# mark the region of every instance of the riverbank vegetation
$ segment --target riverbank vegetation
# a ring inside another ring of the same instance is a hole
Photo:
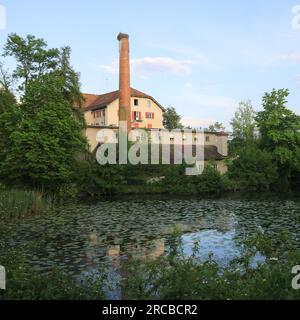
[[[19,190],[11,189],[13,190],[0,190],[0,221],[22,218],[38,214],[43,213],[49,212],[52,208],[53,202],[49,197],[44,196],[42,192],[29,191]]]
[[[153,260],[133,259],[123,263],[118,271],[120,275],[113,284],[106,271],[102,270],[91,275],[86,279],[77,281],[57,269],[46,275],[42,275],[30,267],[20,252],[1,252],[0,263],[7,266],[7,286],[8,290],[0,292],[0,299],[107,299],[112,290],[122,293],[120,298],[132,300],[139,299],[167,299],[236,300],[263,299],[281,300],[300,299],[300,291],[292,288],[292,281],[295,276],[292,272],[293,267],[299,263],[300,253],[289,247],[289,237],[284,233],[272,239],[260,233],[241,244],[242,252],[240,257],[232,261],[229,266],[222,266],[214,261],[214,257],[210,256],[206,261],[199,261],[198,254],[201,250],[201,243],[195,243],[193,253],[189,256],[184,256],[180,233],[174,233],[168,252],[159,258]],[[259,263],[254,261],[258,254],[265,259]]]

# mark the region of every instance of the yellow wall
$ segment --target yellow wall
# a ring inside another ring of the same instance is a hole
[[[151,124],[153,129],[162,129],[163,127],[163,112],[161,108],[153,101],[150,99],[142,98],[138,98],[132,97],[131,100],[131,109],[132,113],[134,111],[141,112],[142,122],[139,122],[139,127],[142,128],[148,128],[148,125]],[[146,112],[149,112],[154,113],[154,119],[146,119]],[[138,99],[139,104],[138,106],[134,106],[134,99]]]

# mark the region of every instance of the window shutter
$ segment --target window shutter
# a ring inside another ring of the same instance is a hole
[[[132,112],[132,120],[135,120],[135,112]]]
[[[139,120],[141,120],[142,119],[141,114],[141,112],[139,112]]]
[[[152,119],[154,119],[154,113],[152,113]]]

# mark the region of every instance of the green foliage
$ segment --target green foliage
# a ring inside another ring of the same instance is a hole
[[[238,158],[233,161],[229,168],[229,176],[232,180],[236,182],[236,187],[239,188],[249,190],[269,190],[271,185],[276,181],[277,177],[277,168],[276,164],[272,155],[266,151],[261,150],[254,146],[250,146],[244,148],[240,150],[240,154]]]
[[[40,214],[48,211],[52,206],[51,199],[44,197],[42,193],[34,191],[10,190],[0,190],[0,220],[7,220],[16,218],[20,218],[35,214]]]
[[[26,261],[22,250],[11,252],[6,252],[0,249],[0,264],[6,266],[7,274],[7,290],[0,292],[0,299],[9,300],[83,300],[92,299],[99,300],[104,298],[104,294],[102,290],[105,279],[105,275],[91,276],[87,278],[85,282],[79,283],[59,270],[53,270],[47,275],[42,275],[30,267]]]
[[[166,129],[170,130],[179,129],[183,129],[183,127],[181,123],[180,124],[181,118],[181,117],[176,111],[174,107],[169,107],[163,115],[163,124],[165,128]]]
[[[25,96],[23,97],[22,106],[16,106],[0,116],[0,127],[6,128],[8,133],[5,134],[5,152],[1,152],[2,157],[2,161],[0,165],[0,178],[8,183],[33,187],[43,187],[47,189],[54,190],[59,186],[69,182],[73,178],[75,157],[79,153],[84,151],[86,143],[82,133],[83,125],[74,115],[72,111],[71,105],[65,98],[62,89],[64,85],[64,79],[55,73],[41,76],[41,77],[28,83]]]
[[[255,139],[255,129],[256,125],[255,118],[256,114],[253,108],[250,100],[241,101],[238,108],[234,115],[233,119],[231,120],[231,124],[233,131],[233,135],[232,133],[233,138],[230,144],[230,153],[235,155],[239,148],[244,146],[245,144],[249,145],[254,143]]]
[[[279,173],[282,180],[290,178],[290,174],[292,169],[300,170],[300,117],[290,110],[286,108],[287,98],[289,94],[289,90],[283,89],[277,90],[273,89],[271,93],[266,93],[263,99],[263,106],[264,110],[258,113],[256,120],[261,136],[261,148],[262,148],[272,153],[279,167]]]
[[[166,172],[165,179],[160,183],[163,185],[163,189],[168,193],[177,194],[217,194],[224,190],[223,176],[210,164],[206,164],[204,171],[201,175],[193,176],[184,176],[186,166],[173,166],[169,168]]]
[[[243,103],[239,109],[232,121],[234,139],[230,144],[231,154],[238,155],[230,167],[229,174],[230,178],[236,182],[236,188],[255,190],[270,189],[271,186],[277,190],[288,190],[290,187],[297,188],[297,178],[300,171],[300,117],[286,107],[287,99],[289,91],[285,89],[276,90],[274,88],[270,93],[266,93],[263,99],[263,111],[257,113],[257,115],[254,119],[254,113],[250,102]],[[253,131],[256,123],[260,134],[258,141],[253,141]]]
[[[225,129],[224,125],[222,123],[216,122],[215,123],[211,125],[203,131],[214,132],[223,132]]]
[[[16,105],[16,101],[14,95],[9,91],[5,89],[0,89],[0,115],[7,111],[12,107],[15,105]]]
[[[36,188],[61,193],[62,187],[74,185],[73,181],[78,155],[86,151],[86,140],[83,135],[84,119],[80,109],[73,110],[74,104],[80,105],[82,98],[80,91],[79,76],[70,65],[70,48],[66,47],[61,49],[49,49],[46,42],[42,39],[38,39],[31,35],[23,38],[15,34],[9,34],[4,50],[4,56],[9,56],[15,58],[17,66],[13,73],[14,78],[20,83],[21,100],[18,105],[6,86],[0,93],[0,179],[8,185]],[[2,71],[2,78],[6,74]]]
[[[83,195],[95,196],[100,195],[109,195],[117,193],[121,187],[124,180],[123,176],[124,166],[114,165],[107,165],[105,166],[99,165],[95,159],[91,159],[84,162],[81,162],[78,166],[78,174],[75,180],[78,186],[80,193]]]
[[[4,56],[8,56],[16,58],[17,66],[13,73],[14,78],[22,81],[20,88],[23,89],[27,85],[29,81],[35,79],[44,74],[54,71],[58,64],[59,60],[59,49],[48,49],[47,44],[43,39],[39,39],[32,35],[27,35],[25,39],[16,34],[12,32],[8,37],[6,44],[4,48]]]
[[[197,256],[202,246],[196,243],[191,257],[184,256],[180,239],[176,240],[177,251],[153,261],[135,260],[129,262],[125,270],[126,277],[121,280],[121,287],[125,299],[144,299],[149,300],[154,299],[171,300],[232,300],[271,299],[275,300],[284,299],[300,299],[300,292],[292,289],[291,282],[293,276],[291,272],[293,266],[299,263],[300,251],[281,250],[282,246],[278,243],[278,239],[269,239],[261,233],[244,243],[244,251],[241,257],[233,261],[229,267],[224,268],[217,264],[211,255],[206,261],[201,262]],[[255,268],[249,263],[257,254],[265,254],[266,261]],[[282,238],[282,243],[287,238]]]

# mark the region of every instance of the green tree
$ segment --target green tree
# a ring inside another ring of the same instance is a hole
[[[11,77],[7,70],[5,70],[4,65],[1,61],[0,63],[0,89],[4,90],[9,91],[13,82]]]
[[[7,88],[1,92],[0,101],[0,130],[1,136],[0,141],[1,145],[0,156],[0,178],[7,183],[18,185],[27,185],[33,187],[44,187],[51,190],[60,189],[62,185],[71,184],[73,180],[77,166],[78,154],[86,151],[86,140],[82,134],[85,123],[79,108],[73,109],[74,104],[80,105],[82,98],[80,90],[79,74],[74,71],[70,64],[70,55],[71,51],[68,46],[61,49],[49,49],[46,42],[42,39],[38,39],[31,35],[23,38],[15,34],[9,34],[4,50],[4,56],[14,57],[18,65],[13,72],[13,77],[21,84],[20,89],[21,96],[20,103],[17,103]],[[2,72],[2,79],[8,79],[7,75]]]
[[[36,78],[45,73],[48,73],[54,71],[58,64],[59,60],[59,49],[48,49],[45,40],[37,38],[32,35],[27,35],[25,39],[16,34],[12,33],[13,34],[9,34],[7,41],[4,47],[4,51],[3,56],[5,57],[10,56],[16,58],[17,66],[13,73],[13,77],[22,82],[20,88],[23,89],[27,85],[29,81]]]
[[[74,104],[81,106],[83,99],[80,88],[80,83],[79,79],[81,75],[75,71],[70,64],[71,48],[69,47],[63,47],[59,54],[59,62],[57,68],[59,75],[63,77],[65,85],[64,86],[64,93],[67,100]]]
[[[3,162],[11,146],[10,137],[18,126],[21,114],[20,109],[16,102],[16,100],[14,96],[11,92],[6,89],[2,88],[0,91],[0,164]]]
[[[287,89],[283,89],[277,90],[273,89],[271,93],[266,93],[263,99],[263,111],[259,112],[256,117],[257,125],[259,129],[261,138],[261,147],[266,150],[272,153],[279,169],[280,179],[283,184],[287,184],[291,174],[292,170],[300,171],[300,117],[286,107],[287,99],[289,92]]]
[[[255,145],[251,145],[240,150],[240,154],[238,158],[233,161],[229,168],[228,174],[231,179],[235,181],[238,187],[243,189],[250,190],[266,190],[270,189],[271,185],[276,182],[277,176],[277,167],[274,161],[272,156],[269,152],[258,149]]]
[[[173,107],[169,107],[163,115],[163,123],[165,128],[169,130],[179,129],[183,129],[183,125],[180,123],[181,119],[181,116],[177,113],[175,108]]]
[[[23,97],[21,106],[17,106],[6,112],[0,117],[0,127],[6,128],[13,127],[13,132],[6,134],[7,146],[6,151],[2,156],[2,160],[0,164],[0,178],[7,183],[26,185],[33,187],[44,187],[51,190],[55,190],[60,186],[69,183],[72,179],[75,173],[75,161],[77,154],[85,150],[86,142],[82,134],[83,127],[81,122],[73,115],[71,103],[64,96],[65,79],[56,73],[49,73],[27,83],[26,93]]]
[[[252,106],[251,100],[241,101],[238,108],[234,115],[233,119],[231,121],[231,125],[233,129],[233,139],[234,139],[239,142],[248,143],[252,143],[254,140],[254,132],[256,124],[255,119],[256,114]]]
[[[222,123],[216,122],[214,124],[209,126],[209,127],[205,129],[205,131],[214,132],[221,132],[225,131],[225,127]]]

